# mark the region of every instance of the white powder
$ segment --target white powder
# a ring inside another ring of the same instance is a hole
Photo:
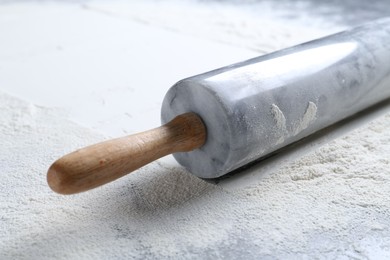
[[[294,136],[298,134],[307,128],[316,118],[317,111],[317,107],[314,102],[309,102],[305,112],[302,116],[302,117],[296,124],[293,130],[292,131]],[[281,136],[276,143],[277,144],[283,143],[288,132],[286,125],[286,119],[283,112],[280,109],[277,105],[273,104],[271,106],[271,112],[273,116],[274,120],[276,124],[277,130],[276,130]]]
[[[272,104],[271,109],[271,111],[273,115],[276,125],[279,130],[281,130],[281,132],[285,132],[286,130],[286,119],[283,113],[276,104]]]
[[[273,116],[274,120],[276,124],[277,129],[276,131],[281,135],[276,144],[280,144],[284,142],[285,138],[285,136],[287,133],[286,123],[286,119],[283,113],[279,108],[277,105],[273,104],[271,106],[271,112]]]
[[[316,119],[317,107],[314,102],[309,102],[305,112],[302,118],[298,123],[294,131],[294,135],[296,135],[300,133],[300,132],[304,130]]]
[[[242,188],[226,190],[192,176],[179,166],[168,166],[162,161],[153,163],[138,171],[115,182],[89,192],[73,196],[62,196],[52,193],[46,185],[45,172],[52,161],[59,156],[74,149],[103,139],[98,136],[72,123],[60,119],[53,110],[37,107],[4,94],[0,94],[0,139],[2,143],[0,157],[2,177],[0,199],[1,210],[0,235],[0,251],[3,259],[71,258],[96,259],[142,257],[155,258],[169,257],[182,258],[203,258],[228,257],[259,258],[269,256],[283,258],[321,255],[326,258],[339,256],[363,258],[377,255],[389,257],[390,194],[390,113],[340,139],[334,141],[269,175],[258,182]]]
[[[118,18],[126,19],[145,24],[164,28],[168,30],[200,37],[228,44],[247,48],[262,53],[266,53],[324,36],[345,29],[340,24],[336,24],[307,12],[301,12],[300,15],[309,14],[301,19],[284,19],[285,12],[279,8],[275,8],[275,4],[271,1],[261,1],[246,5],[242,3],[239,9],[235,3],[214,1],[203,3],[199,1],[153,1],[132,2],[130,9],[127,1],[118,0],[109,2],[99,1],[88,2],[84,5],[85,9],[102,13]],[[307,20],[311,21],[309,26]]]
[[[55,110],[39,107],[4,94],[0,94],[0,174],[0,259],[126,259],[197,258],[201,259],[230,258],[242,259],[285,258],[346,258],[367,259],[390,258],[390,160],[390,113],[343,137],[331,142],[293,162],[284,164],[281,168],[248,185],[226,189],[194,177],[176,164],[170,165],[164,160],[150,164],[136,172],[103,187],[75,196],[59,196],[50,191],[46,183],[46,170],[56,158],[75,149],[104,139],[103,137],[61,118]],[[120,8],[110,9],[111,14],[159,25],[171,30],[185,31],[192,24],[194,34],[266,52],[316,37],[317,32],[294,28],[267,19],[259,26],[259,19],[239,14],[233,9],[196,9],[198,16],[192,16],[193,12],[175,4],[145,6],[133,2],[133,9]],[[299,127],[303,129],[315,118],[315,104],[309,104]],[[272,111],[277,125],[283,128],[283,113],[274,105]],[[87,9],[107,10],[92,3],[88,3]]]

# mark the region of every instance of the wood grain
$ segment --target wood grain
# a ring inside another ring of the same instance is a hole
[[[48,170],[47,179],[49,185],[52,190],[61,194],[72,194],[82,192],[105,184],[121,177],[151,162],[169,154],[177,152],[187,152],[201,147],[206,142],[206,129],[200,117],[193,113],[187,113],[178,116],[168,123],[160,127],[137,134],[107,141],[86,147],[66,155],[54,162]]]

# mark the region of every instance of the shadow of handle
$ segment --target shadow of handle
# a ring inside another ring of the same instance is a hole
[[[177,152],[187,152],[201,147],[206,142],[206,129],[200,117],[193,113],[187,113],[178,116],[168,123],[160,127],[137,134],[110,140],[83,148],[66,155],[54,162],[49,169],[47,175],[47,180],[48,184],[53,191],[62,194],[73,194],[89,190],[107,183],[119,178],[151,162],[169,154]]]

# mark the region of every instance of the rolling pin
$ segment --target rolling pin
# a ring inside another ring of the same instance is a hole
[[[58,193],[67,194],[82,192],[114,180],[165,155],[172,154],[179,163],[192,173],[201,178],[217,178],[269,154],[279,149],[390,97],[390,18],[384,18],[363,25],[359,27],[225,67],[178,81],[167,93],[164,99],[161,112],[163,126],[145,132],[104,142],[80,149],[61,158],[52,164],[48,171],[47,178],[49,186]]]

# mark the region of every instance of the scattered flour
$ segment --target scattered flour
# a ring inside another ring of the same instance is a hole
[[[284,132],[286,131],[286,119],[283,113],[276,104],[272,104],[271,109],[272,114],[273,114],[276,125],[278,129]]]
[[[273,116],[274,120],[276,124],[277,129],[276,131],[281,135],[276,144],[280,144],[284,142],[285,138],[285,136],[287,133],[286,123],[286,119],[283,113],[279,108],[277,105],[273,104],[271,106],[271,112]]]
[[[292,131],[294,136],[298,134],[307,128],[316,118],[317,111],[317,107],[314,102],[309,102],[305,112]],[[273,117],[276,124],[277,130],[280,135],[281,135],[276,144],[280,144],[284,142],[286,136],[290,136],[289,135],[286,125],[286,119],[283,112],[280,109],[277,105],[273,104],[271,106],[271,112]]]
[[[192,176],[179,166],[171,166],[160,160],[114,182],[86,193],[73,196],[59,196],[50,191],[46,183],[46,170],[56,158],[75,149],[105,139],[103,137],[61,118],[55,110],[36,106],[0,92],[0,171],[2,178],[0,185],[0,259],[159,259],[163,258],[190,259],[238,258],[251,259],[277,258],[282,259],[323,258],[390,259],[390,251],[390,113],[314,151],[247,186],[227,190]],[[191,10],[172,2],[162,5],[132,3],[132,9],[87,1],[84,8],[147,23],[183,32],[192,26],[191,34],[267,52],[323,35],[329,32],[292,27],[265,18],[259,28],[259,18],[237,14],[237,9],[210,8]],[[297,129],[305,129],[316,117],[316,106],[311,101]],[[285,128],[285,117],[276,105],[271,108],[278,127]]]
[[[262,53],[266,53],[307,41],[327,35],[341,30],[346,27],[320,18],[314,14],[302,19],[286,19],[281,7],[275,9],[275,4],[271,1],[261,1],[249,3],[242,3],[239,9],[234,1],[230,3],[225,1],[178,1],[174,0],[161,2],[152,0],[139,2],[132,2],[129,9],[129,1],[117,0],[108,2],[102,1],[94,1],[88,2],[84,5],[85,9],[102,13],[119,18],[128,19],[141,23],[164,28],[169,30],[192,35],[228,44],[247,48]],[[309,11],[305,12],[300,11],[300,15],[311,14]],[[308,25],[307,20],[310,20],[315,26]]]
[[[309,102],[305,112],[302,118],[298,123],[294,131],[294,135],[296,135],[298,134],[307,128],[316,118],[317,111],[317,107],[315,103],[311,102]]]
[[[46,169],[55,158],[74,149],[103,139],[102,137],[58,117],[53,110],[36,106],[0,93],[0,141],[0,169],[3,176],[0,185],[0,254],[2,259],[55,259],[160,258],[236,258],[255,259],[267,257],[278,258],[296,258],[320,256],[331,258],[342,256],[355,258],[390,257],[390,196],[390,112],[366,126],[332,142],[271,174],[258,182],[242,188],[228,191],[192,176],[179,166],[168,166],[162,162],[155,162],[115,182],[89,192],[73,196],[59,196],[50,191],[45,180]]]

